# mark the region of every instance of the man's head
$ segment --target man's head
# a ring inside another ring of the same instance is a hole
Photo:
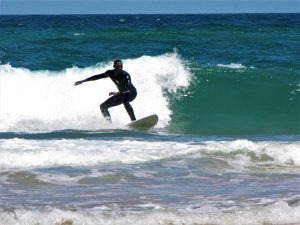
[[[116,72],[118,72],[122,71],[123,67],[123,64],[121,60],[120,59],[116,59],[115,61],[114,59],[114,65],[113,66]]]

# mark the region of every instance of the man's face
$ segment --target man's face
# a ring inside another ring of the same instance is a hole
[[[114,68],[117,73],[121,72],[123,67],[123,66],[122,62],[117,62],[114,64]]]

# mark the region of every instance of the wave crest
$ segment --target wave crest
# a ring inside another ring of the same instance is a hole
[[[74,82],[105,71],[112,68],[112,62],[98,64],[85,68],[81,68],[75,67],[56,72],[54,71],[34,71],[24,68],[14,68],[8,64],[4,65],[0,65],[1,83],[0,100],[1,104],[0,117],[0,131],[36,131],[70,129],[83,129],[90,130],[101,129],[111,127],[102,117],[99,110],[99,104],[107,99],[110,91],[116,90],[116,88],[110,79],[105,79],[94,82],[89,82],[77,87],[74,86]],[[189,84],[190,73],[184,62],[177,53],[173,53],[153,57],[149,56],[144,56],[134,59],[124,59],[124,69],[131,74],[132,80],[138,91],[138,96],[132,103],[137,119],[155,113],[159,115],[160,121],[158,127],[165,127],[170,121],[171,111],[168,105],[168,99],[164,94],[164,90],[175,91],[182,87],[187,87]],[[126,112],[123,108],[115,107],[110,109],[113,121],[113,127],[121,127],[130,121]]]

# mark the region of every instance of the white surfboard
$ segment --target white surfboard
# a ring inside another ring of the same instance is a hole
[[[148,116],[138,120],[132,122],[126,125],[129,127],[129,128],[137,130],[144,130],[142,131],[148,130],[155,126],[157,124],[158,120],[158,116],[155,114]]]

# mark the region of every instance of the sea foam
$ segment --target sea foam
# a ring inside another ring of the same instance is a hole
[[[104,79],[92,82],[85,83],[79,86],[74,86],[74,82],[105,71],[112,68],[112,62],[98,64],[84,68],[75,67],[66,69],[62,71],[34,71],[24,68],[14,68],[8,64],[0,66],[0,131],[43,131],[67,129],[78,129],[91,130],[116,127],[122,127],[131,120],[122,106],[115,107],[110,109],[113,121],[113,125],[107,124],[100,113],[99,105],[109,97],[108,92],[117,90],[111,79]],[[185,63],[177,53],[173,53],[153,57],[145,56],[134,59],[124,59],[124,69],[131,74],[132,80],[138,91],[138,96],[132,103],[137,119],[155,113],[160,117],[158,127],[165,127],[170,121],[170,117],[172,113],[169,107],[165,91],[176,92],[179,88],[184,88],[188,86],[191,75]]]
[[[164,225],[172,224],[177,225],[181,224],[192,225],[198,224],[235,225],[242,225],[285,224],[299,224],[300,218],[300,206],[294,207],[290,207],[286,202],[280,202],[267,206],[261,206],[245,209],[240,209],[224,210],[211,207],[204,207],[192,210],[155,210],[148,212],[131,212],[116,214],[118,213],[110,213],[110,209],[106,207],[100,207],[86,211],[71,211],[54,208],[45,210],[29,210],[19,209],[12,212],[4,211],[0,212],[0,220],[4,222],[7,225],[18,224],[22,225],[29,224],[41,224],[45,225],[56,224],[76,224],[99,225],[109,224],[120,225],[125,225],[129,224],[136,225],[142,225],[146,224],[151,225],[155,225],[159,224]],[[102,212],[106,210],[109,212]]]
[[[243,65],[239,63],[231,63],[229,64],[217,64],[218,67],[221,67],[233,69],[243,69],[247,68]]]
[[[1,151],[0,154],[0,169],[9,170],[44,167],[67,166],[94,166],[115,163],[127,164],[142,163],[160,160],[170,160],[176,158],[180,158],[189,160],[198,159],[209,159],[215,161],[221,168],[222,172],[231,171],[246,171],[253,167],[254,170],[267,169],[275,169],[279,167],[283,172],[285,167],[290,170],[299,171],[300,161],[300,154],[299,152],[300,142],[294,142],[268,141],[256,142],[245,140],[219,141],[187,142],[187,143],[174,141],[161,141],[125,140],[93,140],[87,139],[63,140],[28,140],[14,138],[16,139],[6,139],[0,140]],[[224,165],[220,163],[224,161]]]

